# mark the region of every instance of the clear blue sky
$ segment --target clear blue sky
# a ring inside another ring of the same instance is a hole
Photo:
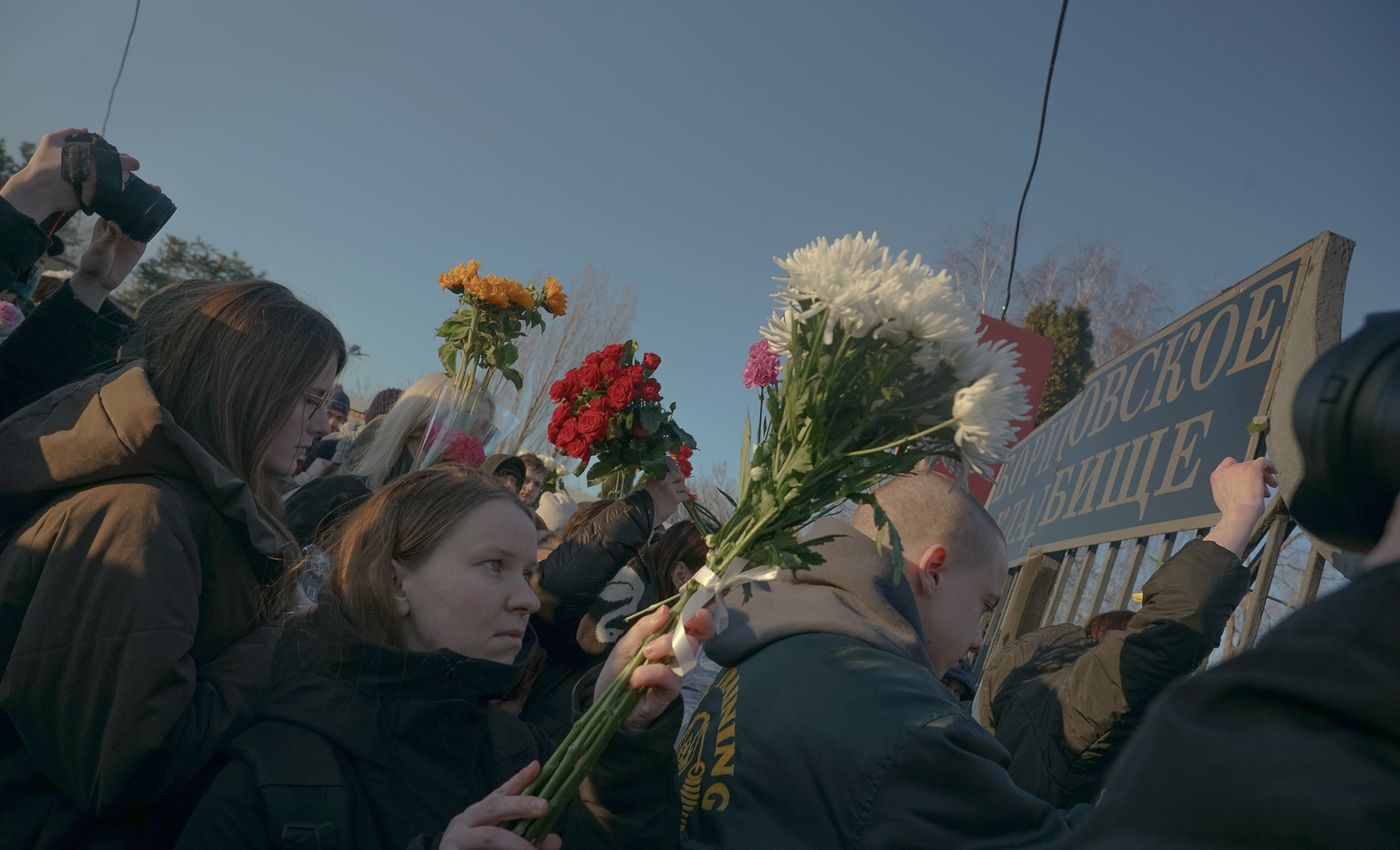
[[[666,359],[659,376],[710,459],[733,457],[748,395],[738,384],[746,347],[768,311],[772,258],[817,236],[876,229],[888,244],[936,255],[946,239],[992,216],[1010,225],[1029,162],[1058,2],[416,2],[146,0],[107,134],[180,204],[168,231],[234,249],[326,310],[371,355],[346,382],[403,385],[435,365],[431,332],[451,303],[435,286],[437,272],[474,255],[491,271],[524,277],[542,268],[568,279],[591,262],[639,291],[635,335]],[[1356,239],[1344,328],[1355,329],[1366,311],[1399,308],[1400,4],[1392,2],[1127,2],[1073,0],[1062,45],[1042,160],[1023,228],[1023,258],[1077,234],[1117,239],[1128,264],[1151,263],[1187,300],[1235,281],[1327,228]],[[0,134],[12,144],[64,125],[99,126],[130,18],[131,2],[7,0],[0,17]]]

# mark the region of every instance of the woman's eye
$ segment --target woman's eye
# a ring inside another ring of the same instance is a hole
[[[492,559],[482,563],[487,569],[495,573],[499,573],[503,571],[504,565],[502,561],[497,559]]]

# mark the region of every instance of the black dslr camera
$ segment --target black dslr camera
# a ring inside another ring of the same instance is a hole
[[[124,184],[118,150],[98,134],[81,132],[68,137],[62,151],[61,174],[74,188],[81,202],[84,183],[95,174],[96,186],[92,203],[81,208],[84,213],[99,215],[113,222],[129,237],[139,242],[149,243],[176,211],[176,207],[168,197],[134,174],[129,174]],[[52,233],[70,217],[73,213],[58,213],[42,224],[46,231]]]
[[[1319,538],[1348,551],[1366,552],[1380,541],[1400,488],[1400,311],[1369,315],[1363,328],[1321,356],[1300,381],[1293,404],[1293,426],[1304,460],[1303,477],[1289,507],[1299,524]]]

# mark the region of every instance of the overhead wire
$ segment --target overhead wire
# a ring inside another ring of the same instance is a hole
[[[110,91],[100,134],[105,136],[108,122],[111,112],[116,91],[124,69],[139,15],[141,0],[136,0],[134,12],[131,24],[121,58],[118,70]]]
[[[1033,158],[1029,174],[1020,201],[1014,229],[1005,300],[999,317],[1004,321],[1008,312],[1011,298],[1015,267],[1019,244],[1019,236],[1024,212],[1029,192],[1035,175],[1042,146],[1049,100],[1057,56],[1069,1],[1063,0],[1061,7],[1050,58]]]

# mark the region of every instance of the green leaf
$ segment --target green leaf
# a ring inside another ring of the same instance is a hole
[[[649,433],[653,433],[658,432],[662,424],[662,415],[660,411],[653,407],[648,406],[643,408],[638,412],[637,419],[645,430]]]

